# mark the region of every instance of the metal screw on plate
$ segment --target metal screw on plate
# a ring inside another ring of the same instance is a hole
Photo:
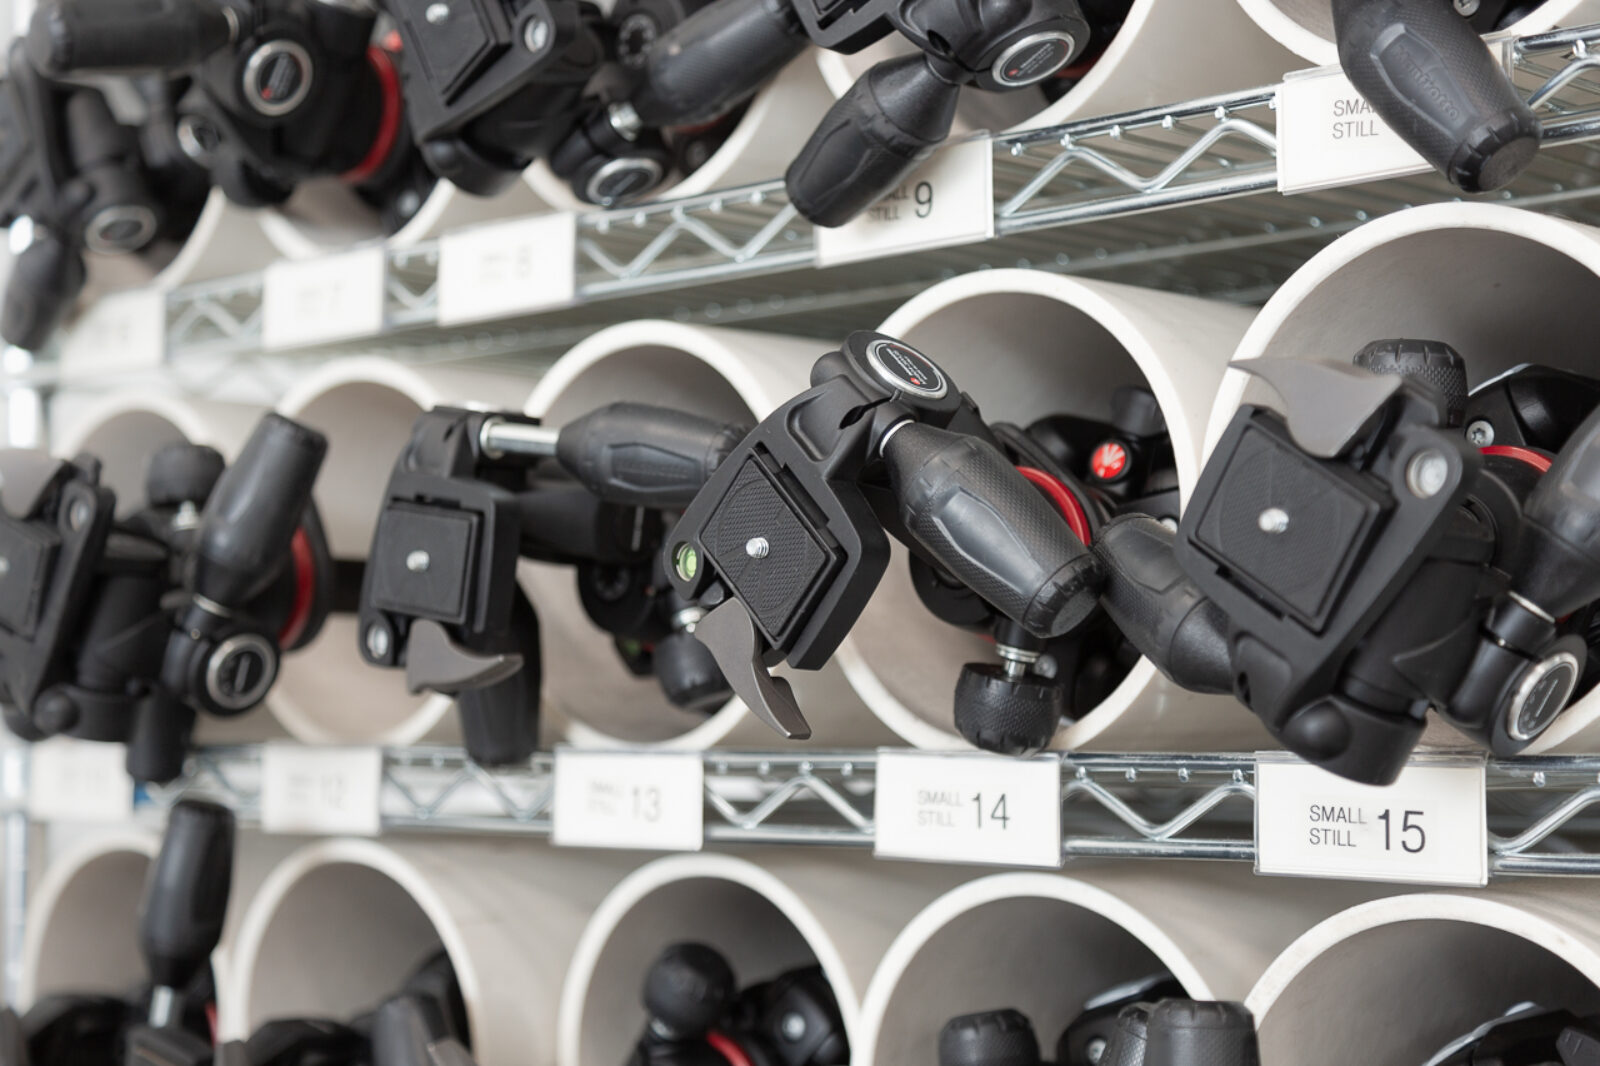
[[[4,577],[9,571],[9,560],[1,555],[0,557],[0,577]]]
[[[1107,1047],[1107,1041],[1101,1037],[1096,1037],[1088,1041],[1084,1049],[1085,1057],[1090,1064],[1097,1064],[1101,1062]]]
[[[788,1012],[781,1020],[781,1031],[784,1038],[791,1042],[797,1042],[805,1036],[807,1029],[805,1018],[797,1012]]]
[[[1486,447],[1493,444],[1495,437],[1493,425],[1489,421],[1479,418],[1468,425],[1466,431],[1467,440],[1476,447]]]
[[[1479,0],[1453,0],[1453,5],[1458,14],[1464,17],[1471,17],[1477,13],[1481,5]]]
[[[1258,517],[1258,527],[1262,532],[1275,535],[1285,532],[1289,525],[1289,517],[1286,511],[1278,507],[1269,507],[1261,512]]]
[[[542,52],[549,43],[551,35],[551,27],[549,22],[542,18],[534,17],[525,24],[523,32],[523,42],[526,49],[530,52],[535,53]]]
[[[1450,469],[1446,456],[1438,450],[1426,449],[1412,458],[1406,467],[1406,483],[1411,492],[1419,498],[1427,499],[1442,491],[1448,481]]]
[[[745,546],[746,555],[754,559],[762,559],[767,557],[770,551],[770,545],[766,538],[759,536],[749,538]]]
[[[447,21],[450,15],[450,9],[448,4],[440,2],[430,4],[425,10],[424,15],[427,22],[433,25],[438,25]]]
[[[90,517],[90,509],[88,503],[82,499],[72,502],[68,512],[68,524],[70,529],[76,531],[82,528],[88,521]]]
[[[373,657],[381,659],[387,655],[390,645],[390,637],[386,628],[381,625],[375,624],[368,628],[365,634],[365,640],[366,648]]]
[[[431,558],[427,552],[419,549],[409,553],[405,560],[406,567],[410,572],[419,573],[427,571],[431,563]]]

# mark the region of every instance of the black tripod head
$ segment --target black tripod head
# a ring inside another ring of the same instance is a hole
[[[740,990],[731,967],[721,954],[707,945],[688,942],[668,946],[647,971],[641,997],[649,1020],[630,1060],[630,1066],[837,1066],[849,1062],[849,1050],[837,1001],[818,966],[789,970],[772,979]]]
[[[431,690],[457,695],[469,754],[485,766],[525,760],[537,747],[540,663],[536,617],[514,578],[519,558],[574,566],[582,601],[594,622],[612,634],[629,665],[656,676],[672,703],[707,708],[726,699],[726,688],[704,648],[688,637],[701,615],[660,577],[658,560],[664,516],[686,506],[744,431],[646,404],[612,404],[555,430],[519,414],[437,409],[420,417],[391,477],[365,572],[360,623],[362,654],[377,666],[405,666],[412,691]]]
[[[1070,1025],[1057,1045],[1056,1066],[1261,1066],[1254,1020],[1249,1011],[1240,1003],[1196,1001],[1176,996],[1165,997],[1166,987],[1150,991],[1164,997],[1155,1000],[1120,998],[1112,1010],[1087,1011]],[[1012,1008],[954,1017],[940,1032],[938,1048],[938,1066],[1048,1066],[1041,1057],[1037,1036],[1028,1018]]]
[[[120,524],[114,522],[115,495],[98,483],[98,462],[87,455],[67,464],[32,453],[5,453],[0,539],[10,567],[0,577],[0,589],[20,589],[7,616],[0,619],[0,683],[7,726],[25,740],[58,734],[128,744],[128,771],[139,781],[166,781],[180,773],[196,711],[222,715],[243,713],[260,703],[276,676],[280,652],[303,646],[316,634],[327,611],[332,565],[309,495],[325,444],[319,435],[271,414],[258,427],[236,463],[223,473],[220,455],[186,444],[154,455],[146,479],[150,508]]]
[[[813,367],[811,389],[776,409],[742,441],[696,497],[667,539],[665,562],[678,593],[708,610],[694,635],[709,647],[734,691],[755,713],[787,737],[805,739],[811,731],[786,682],[767,673],[780,660],[800,669],[820,669],[853,625],[887,565],[888,533],[1031,634],[1048,639],[1072,631],[1093,612],[1099,567],[1062,518],[994,445],[974,405],[932,360],[899,340],[859,331]]]
[[[1576,427],[1547,471],[1532,470],[1525,456],[1480,452],[1458,428],[1466,403],[1465,370],[1458,354],[1438,342],[1381,341],[1359,353],[1356,366],[1270,359],[1237,364],[1271,384],[1283,402],[1283,414],[1252,404],[1241,408],[1214,450],[1176,534],[1150,520],[1132,516],[1111,521],[1094,547],[1109,575],[1102,602],[1124,633],[1172,679],[1193,690],[1234,692],[1291,751],[1340,775],[1377,785],[1393,781],[1419,738],[1429,706],[1498,754],[1511,755],[1530,744],[1565,707],[1583,673],[1587,641],[1569,628],[1568,618],[1600,597],[1600,556],[1585,523],[1600,519],[1600,489],[1585,467],[1600,435],[1600,417],[1592,414]]]
[[[53,0],[37,10],[27,36],[27,53],[38,67],[52,76],[103,74],[181,79],[188,88],[171,106],[172,135],[184,153],[236,202],[254,207],[283,203],[304,180],[338,176],[397,228],[419,205],[431,182],[414,147],[402,98],[399,55],[373,42],[377,13],[372,7],[321,0],[156,0],[132,5],[104,0]]]

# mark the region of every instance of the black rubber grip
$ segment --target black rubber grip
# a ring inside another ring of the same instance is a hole
[[[1463,420],[1469,392],[1465,361],[1449,344],[1439,341],[1401,339],[1385,339],[1371,342],[1362,348],[1353,359],[1353,365],[1376,374],[1392,374],[1416,381],[1436,391],[1444,399],[1449,426],[1459,426]]]
[[[1260,1066],[1260,1057],[1253,1016],[1243,1004],[1234,1002],[1204,1002],[1182,999],[1169,999],[1154,1005],[1149,1012],[1146,1049],[1143,1066]]]
[[[749,428],[716,422],[682,411],[635,403],[616,403],[598,409],[562,427],[556,451],[562,466],[596,495],[606,500],[636,506],[669,509],[685,509],[711,476],[744,437]]]
[[[814,224],[830,227],[843,225],[893,190],[950,135],[960,88],[937,77],[921,54],[885,60],[868,69],[832,106],[789,167],[785,179],[789,197],[799,212]]]
[[[1594,411],[1574,432],[1524,504],[1525,527],[1512,568],[1512,586],[1518,593],[1557,619],[1600,598],[1600,410]]]
[[[1179,564],[1173,553],[1174,532],[1150,516],[1131,514],[1114,519],[1103,528],[1093,547],[1105,573],[1100,602],[1123,635],[1166,675],[1190,691],[1218,693],[1232,691],[1232,677],[1226,619],[1219,607],[1204,597]]]
[[[542,670],[537,615],[525,594],[518,590],[513,599],[509,630],[473,650],[514,652],[523,655],[523,666],[515,674],[484,688],[463,690],[456,699],[465,750],[479,766],[494,767],[526,762],[538,748],[541,711]]]
[[[231,41],[231,26],[221,5],[209,0],[54,0],[34,11],[25,42],[30,59],[45,74],[53,77],[94,72],[176,72],[189,69]]]
[[[184,799],[172,807],[165,835],[146,887],[140,925],[140,942],[153,984],[181,990],[202,971],[220,939],[231,890],[235,829],[234,814],[220,805]]]
[[[719,117],[754,93],[807,48],[808,41],[790,4],[782,0],[716,0],[673,27],[651,46],[641,82],[630,101],[644,125],[654,127],[697,125]]]
[[[1397,134],[1459,188],[1469,192],[1492,190],[1507,184],[1530,163],[1538,148],[1541,132],[1538,121],[1467,21],[1457,14],[1449,0],[1331,0],[1340,62],[1353,85]]]
[[[941,1030],[938,1041],[938,1066],[1040,1066],[1040,1053],[1036,1034],[1028,1018],[1019,1011],[1010,1008],[981,1012],[952,1018]]]
[[[194,709],[157,685],[137,705],[127,740],[125,767],[128,773],[136,782],[164,784],[177,778],[183,772],[196,715]]]
[[[38,350],[48,341],[75,302],[85,283],[86,266],[82,255],[54,232],[36,230],[34,241],[16,258],[7,281],[3,307],[0,311],[0,334],[6,343],[28,350]]]
[[[891,432],[882,450],[901,519],[908,533],[934,561],[1000,611],[1036,635],[1044,637],[1063,635],[1085,620],[1094,609],[1101,576],[1100,564],[1050,505],[993,446],[979,439],[908,421]]]
[[[218,481],[203,512],[190,579],[193,592],[226,607],[241,607],[272,583],[280,568],[311,497],[313,485],[328,447],[326,439],[318,432],[276,414],[268,414],[259,422],[238,457]]]
[[[685,942],[669,945],[647,970],[641,994],[642,1002],[649,1016],[664,1025],[674,1036],[682,1038],[700,1037],[723,1018],[738,988],[732,967],[719,952],[703,943]]]

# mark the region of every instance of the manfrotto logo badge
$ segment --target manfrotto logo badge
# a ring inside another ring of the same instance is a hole
[[[935,399],[943,397],[948,390],[948,383],[941,370],[925,356],[906,345],[892,340],[880,339],[869,344],[867,351],[868,362],[881,378],[893,388],[926,398]]]

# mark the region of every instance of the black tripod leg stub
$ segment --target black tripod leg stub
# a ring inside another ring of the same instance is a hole
[[[1066,710],[1065,688],[1060,683],[1036,678],[1009,679],[999,665],[988,663],[970,663],[963,667],[955,692],[955,724],[962,736],[982,750],[1011,755],[1029,755],[1046,748],[1052,739]]]

